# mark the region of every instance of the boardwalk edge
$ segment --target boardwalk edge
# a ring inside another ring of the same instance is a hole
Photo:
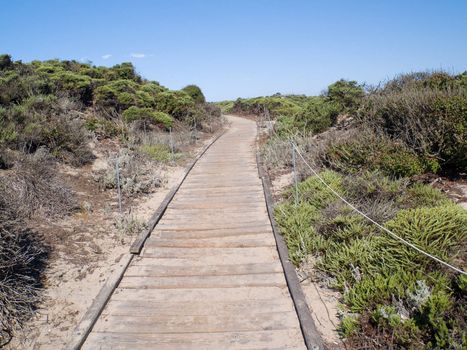
[[[260,179],[261,177],[268,214],[275,239],[279,256],[284,272],[288,288],[292,298],[299,321],[301,330],[308,350],[322,350],[324,347],[321,336],[317,330],[297,275],[294,267],[288,258],[288,249],[278,226],[274,218],[274,202],[271,191],[272,185],[271,181],[267,173],[264,169],[264,165],[261,160],[258,143],[256,155],[256,160]]]
[[[86,340],[89,334],[94,326],[115,289],[123,277],[126,270],[133,258],[133,254],[125,254],[117,270],[113,272],[100,291],[92,303],[90,307],[86,312],[73,332],[71,339],[65,349],[75,350],[79,350]]]

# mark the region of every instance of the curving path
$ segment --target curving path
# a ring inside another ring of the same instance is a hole
[[[82,348],[84,349],[306,349],[297,316],[285,279],[267,212],[261,181],[259,177],[255,157],[256,124],[251,120],[229,116],[231,127],[207,152],[196,164],[169,205],[164,215],[148,239],[140,256],[133,260]]]

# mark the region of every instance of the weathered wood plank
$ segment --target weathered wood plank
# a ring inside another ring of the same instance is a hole
[[[166,316],[162,315],[150,316],[127,316],[123,317],[115,316],[108,316],[100,318],[94,327],[97,332],[125,332],[137,334],[153,333],[205,333],[253,331],[275,330],[295,328],[298,324],[296,320],[295,310],[287,312],[273,312],[262,314],[250,314],[246,318],[244,315],[232,314],[226,316],[212,315],[191,316],[187,315],[179,316]]]
[[[252,263],[262,262],[271,261],[278,258],[278,253],[273,247],[235,248],[183,248],[161,247],[159,248],[145,247],[142,255],[143,257],[170,258],[188,258],[195,259],[205,257],[205,256],[216,257],[220,259],[236,258],[241,259],[248,259]]]
[[[146,247],[167,247],[190,248],[233,248],[258,247],[275,247],[275,242],[270,234],[259,234],[252,238],[248,237],[244,238],[239,238],[236,236],[230,236],[218,238],[188,239],[165,239],[157,237],[149,238],[145,244]]]
[[[227,302],[223,301],[214,302],[209,300],[205,301],[187,302],[156,302],[152,301],[149,303],[145,300],[111,300],[102,315],[125,316],[130,316],[135,315],[142,316],[165,315],[179,316],[188,315],[194,316],[201,315],[209,315],[213,314],[218,315],[243,314],[253,313],[251,314],[274,312],[283,312],[290,311],[292,306],[292,301],[288,299],[270,299],[266,300],[253,300],[231,301]]]
[[[144,276],[151,277],[182,276],[202,276],[206,275],[211,276],[223,276],[242,275],[247,274],[251,275],[269,273],[282,273],[282,265],[278,262],[267,262],[269,263],[255,264],[231,265],[206,265],[196,266],[184,264],[176,266],[156,264],[150,265],[140,265],[132,264],[126,271],[125,276]]]
[[[229,349],[234,350],[248,350],[269,349],[267,350],[305,349],[304,345],[300,344],[298,340],[301,336],[299,329],[289,329],[285,330],[273,330],[250,332],[197,333],[155,334],[139,334],[136,340],[135,335],[130,333],[107,333],[97,332],[92,334],[89,339],[89,343],[83,349],[121,350],[130,348],[136,350],[156,349],[161,350],[190,350],[194,349],[213,350]]]
[[[201,289],[177,289],[173,290],[165,289],[142,289],[138,290],[121,288],[117,288],[112,296],[112,300],[145,300],[149,303],[153,301],[178,302],[213,301],[211,302],[222,301],[226,302],[250,300],[266,300],[278,298],[290,298],[287,287],[239,287],[237,288],[223,288]],[[249,315],[243,315],[246,317]]]
[[[247,274],[241,275],[235,275],[211,276],[207,275],[195,276],[170,276],[166,277],[134,276],[124,276],[119,285],[120,288],[137,289],[146,289],[150,288],[159,289],[185,289],[189,288],[193,289],[198,288],[227,288],[250,287],[257,287],[286,286],[286,282],[282,273],[266,273],[264,274],[257,274],[251,275]]]

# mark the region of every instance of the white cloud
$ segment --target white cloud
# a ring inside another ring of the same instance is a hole
[[[110,54],[106,54],[102,56],[101,55],[102,59],[106,60],[112,57],[112,55]]]
[[[134,58],[144,58],[148,56],[149,55],[147,55],[143,53],[131,53],[131,55],[130,56]]]

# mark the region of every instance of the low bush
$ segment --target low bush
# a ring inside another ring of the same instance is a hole
[[[181,90],[183,91],[189,95],[193,100],[195,103],[200,104],[204,104],[206,101],[205,97],[203,93],[199,87],[195,85],[189,85],[185,87]]]
[[[348,113],[352,113],[356,111],[365,95],[364,87],[355,81],[350,81],[342,79],[330,85],[325,93],[328,100],[336,105],[339,112]]]
[[[117,156],[109,158],[107,162],[108,166],[95,174],[95,179],[101,189],[113,189],[117,187],[116,162],[118,162],[119,166],[120,184],[122,189],[122,193],[126,196],[130,196],[141,193],[150,193],[162,185],[163,179],[156,164],[142,154],[139,149],[134,151],[127,148],[121,150]]]
[[[467,142],[465,136],[467,125],[467,94],[465,74],[457,76],[451,76],[444,73],[425,73],[425,74],[401,76],[374,90],[364,99],[358,114],[362,121],[373,128],[379,134],[383,134],[394,140],[400,140],[413,152],[424,158],[435,158],[444,169],[465,170],[467,166]]]
[[[140,146],[139,150],[144,154],[148,156],[154,160],[161,162],[167,162],[173,159],[172,153],[170,147],[166,145],[162,144],[157,144],[153,145],[144,145]]]
[[[288,96],[276,95],[275,96],[265,97],[259,97],[248,99],[237,99],[234,103],[232,109],[232,113],[260,115],[270,118],[274,118],[280,116],[292,116],[301,111],[302,107],[301,105]]]
[[[123,116],[126,122],[130,123],[136,121],[144,121],[144,122],[162,125],[166,128],[171,127],[173,122],[173,118],[166,113],[154,110],[150,108],[141,108],[133,106],[123,111]]]
[[[166,113],[179,120],[192,122],[192,118],[201,117],[202,113],[200,109],[196,107],[194,100],[187,93],[183,91],[165,91],[156,95],[155,100],[156,109],[162,112]]]
[[[429,208],[420,207],[415,209],[401,210],[394,219],[386,223],[386,227],[390,230],[429,253],[437,256],[443,260],[454,262],[459,255],[465,258],[467,254],[466,244],[467,236],[465,229],[467,226],[467,214],[463,208],[454,204],[446,204],[448,205],[437,206]],[[384,235],[378,238],[378,244],[397,260],[397,265],[403,265],[408,270],[412,268],[428,270],[432,267],[439,269],[439,266],[433,266],[432,261],[409,247],[403,246],[398,242],[391,238]]]
[[[366,346],[374,338],[372,345],[382,349],[389,345],[399,348],[461,348],[466,345],[465,320],[462,316],[465,312],[464,281],[449,270],[383,232],[349,208],[327,190],[316,177],[309,177],[298,186],[300,194],[298,205],[294,203],[293,188],[285,194],[285,201],[276,207],[275,216],[289,249],[289,258],[297,265],[310,262],[309,255],[313,256],[314,267],[324,273],[331,286],[340,290],[343,294],[344,311],[348,314],[341,322],[341,333],[349,338],[348,342]],[[463,268],[467,256],[466,241],[467,212],[451,202],[439,191],[427,185],[413,184],[404,180],[394,180],[377,173],[366,173],[359,175],[340,175],[328,171],[321,174],[331,186],[371,217],[375,218],[396,234],[426,251]]]
[[[137,85],[134,81],[125,79],[116,80],[100,86],[95,89],[94,98],[94,104],[99,107],[106,108],[113,108],[119,112],[120,112],[130,107],[137,104],[138,100],[136,93],[137,89]]]
[[[373,131],[366,129],[355,129],[347,134],[345,138],[330,140],[325,150],[321,156],[321,160],[324,165],[345,173],[357,173],[363,171],[381,171],[383,174],[397,178],[406,177],[422,174],[426,172],[437,172],[439,169],[438,161],[432,157],[424,157],[418,154],[409,148],[403,143],[391,139],[383,135],[378,135]]]
[[[340,109],[336,103],[327,101],[323,98],[318,97],[318,98],[312,100],[306,105],[304,109],[296,114],[294,118],[294,127],[305,132],[311,132],[314,134],[322,132],[332,126],[336,122],[338,114],[340,113]]]
[[[76,116],[76,111],[68,109],[74,104],[65,98],[58,98],[53,95],[36,95],[25,99],[22,104],[15,105],[7,109],[0,109],[0,147],[21,151],[27,153],[33,153],[41,147],[45,147],[57,158],[67,163],[78,166],[91,161],[94,157],[87,144],[89,137],[84,127],[81,119]]]

